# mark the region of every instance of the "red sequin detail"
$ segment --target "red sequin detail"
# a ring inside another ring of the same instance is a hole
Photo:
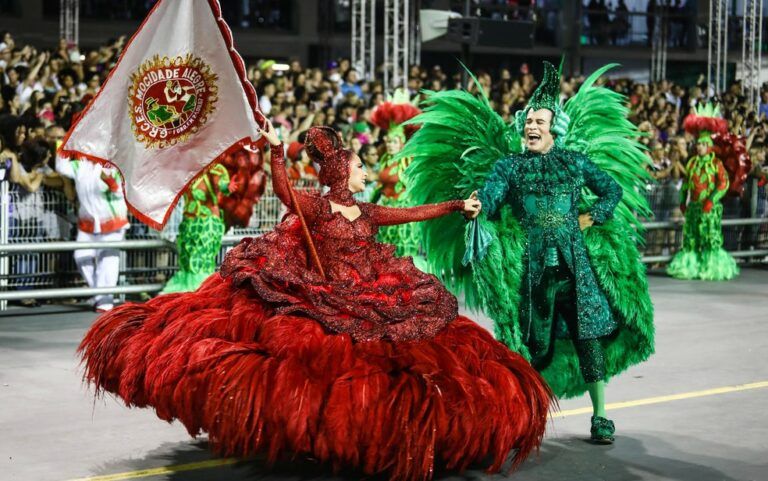
[[[435,218],[463,209],[462,200],[404,209],[390,208],[364,203],[357,204],[363,213],[352,222],[338,212],[332,213],[328,199],[299,192],[297,197],[308,224],[327,277],[325,281],[311,268],[297,216],[291,215],[273,231],[255,239],[247,239],[230,251],[221,268],[221,275],[231,278],[236,286],[249,288],[278,313],[302,313],[315,319],[332,332],[349,334],[355,341],[389,339],[399,341],[432,337],[459,314],[457,301],[436,278],[417,269],[410,258],[399,258],[394,255],[395,247],[375,242],[378,227]],[[272,166],[274,189],[283,202],[290,207],[289,187],[280,149],[273,149]],[[254,268],[265,257],[266,263]]]

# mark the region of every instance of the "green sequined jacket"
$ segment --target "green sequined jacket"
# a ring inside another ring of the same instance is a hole
[[[621,199],[622,189],[609,175],[602,171],[583,154],[554,146],[547,154],[525,153],[511,155],[497,162],[478,195],[484,212],[491,220],[505,204],[509,205],[527,234],[524,262],[526,270],[522,285],[527,292],[521,293],[521,322],[530,325],[530,310],[531,294],[541,279],[545,267],[564,262],[575,276],[578,320],[578,339],[592,339],[610,334],[617,326],[604,293],[599,287],[585,247],[578,220],[582,188],[586,185],[598,198],[587,210],[597,225],[611,218],[614,210]]]

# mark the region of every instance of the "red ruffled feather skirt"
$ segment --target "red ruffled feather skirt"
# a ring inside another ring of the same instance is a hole
[[[508,350],[481,327],[460,315],[433,338],[398,342],[387,341],[353,342],[349,335],[328,333],[320,323],[304,315],[275,315],[247,289],[235,288],[230,279],[214,274],[194,293],[164,295],[143,304],[127,304],[99,317],[80,345],[87,380],[99,390],[117,394],[128,406],[153,407],[161,420],[180,420],[192,436],[207,431],[212,448],[223,456],[247,456],[265,452],[269,461],[297,455],[311,456],[338,469],[355,469],[367,474],[386,474],[393,479],[414,480],[431,478],[435,466],[461,471],[472,463],[486,462],[489,473],[499,470],[511,452],[519,464],[542,440],[551,399],[547,385],[522,357]]]

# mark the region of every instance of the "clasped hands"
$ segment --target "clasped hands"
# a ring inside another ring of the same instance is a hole
[[[464,215],[467,219],[474,219],[478,217],[482,209],[482,205],[477,196],[477,191],[473,191],[468,199],[464,200],[464,207],[463,211]]]

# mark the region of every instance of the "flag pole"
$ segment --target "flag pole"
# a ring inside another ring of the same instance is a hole
[[[305,219],[293,188],[289,185],[289,191],[291,199],[292,205],[301,223],[302,231],[310,253],[311,258],[318,272],[323,280],[326,280],[325,273],[321,263]]]
[[[325,281],[326,277],[315,246],[299,203],[294,191],[293,187],[289,185],[288,187],[292,205],[299,219],[302,229],[303,237],[307,244],[312,262],[323,280]],[[257,109],[254,109],[255,117],[259,126],[263,130],[267,124],[267,118],[262,112]],[[266,144],[263,134],[260,140]]]

